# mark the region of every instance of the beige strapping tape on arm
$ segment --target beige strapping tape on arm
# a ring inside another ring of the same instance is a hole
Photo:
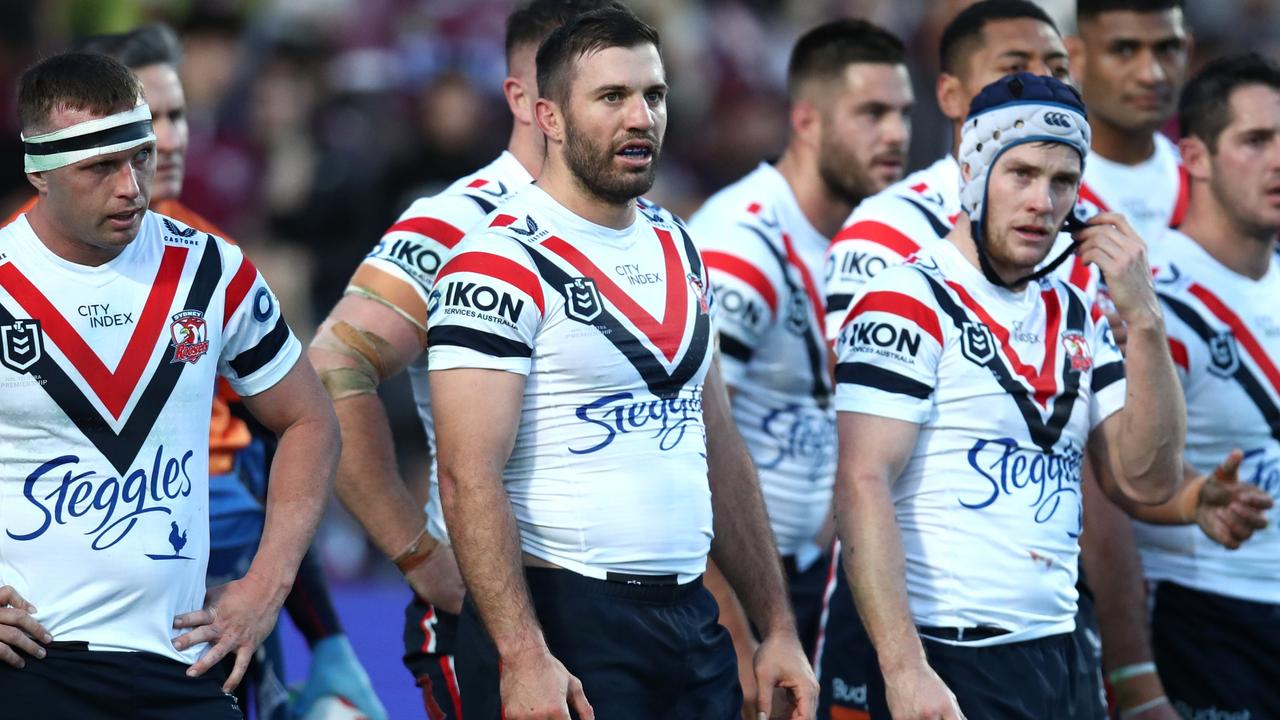
[[[357,395],[376,394],[377,385],[385,375],[385,357],[395,351],[392,345],[376,334],[356,328],[344,321],[338,321],[317,336],[313,343],[313,347],[340,355],[354,361],[356,367],[327,368],[319,372],[320,378],[333,401]]]
[[[378,303],[392,310],[407,321],[421,332],[425,338],[427,331],[427,327],[420,321],[413,317],[402,308],[375,292],[369,289],[354,285],[350,285],[345,289],[344,294],[350,294],[365,298]]]

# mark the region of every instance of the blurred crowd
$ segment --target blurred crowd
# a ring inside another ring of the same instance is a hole
[[[23,174],[13,93],[14,81],[27,64],[91,34],[125,31],[145,22],[164,20],[180,30],[186,55],[181,71],[192,131],[183,201],[243,243],[281,297],[292,326],[304,341],[341,294],[354,267],[408,203],[489,162],[505,145],[511,120],[502,97],[504,23],[516,0],[0,0],[0,76],[9,90],[0,97],[0,217],[32,194]],[[633,9],[660,29],[670,89],[670,123],[653,198],[686,218],[707,196],[781,150],[786,133],[784,72],[791,45],[805,29],[843,14],[865,17],[896,32],[908,44],[916,101],[909,170],[921,167],[947,150],[951,131],[934,104],[937,40],[943,26],[968,0],[628,0]],[[1195,45],[1192,68],[1230,48],[1245,47],[1280,56],[1280,4],[1272,0],[1217,0],[1186,3]],[[406,476],[426,480],[425,444],[406,384],[384,384]],[[378,553],[366,553],[359,528],[333,512],[320,537],[329,569],[340,576],[358,576]],[[1073,0],[1040,0],[1067,35],[1073,30]]]

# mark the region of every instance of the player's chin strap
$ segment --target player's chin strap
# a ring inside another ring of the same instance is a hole
[[[20,135],[24,149],[24,172],[29,173],[43,172],[74,164],[86,159],[131,149],[155,141],[150,110],[146,102],[140,102],[130,110],[85,121],[51,132],[29,136]]]
[[[989,282],[999,287],[1009,289],[1022,286],[1027,283],[1037,281],[1053,272],[1075,253],[1080,241],[1075,240],[1054,259],[1043,265],[1034,272],[1012,282],[1006,282],[997,274],[991,263],[986,247],[985,224],[980,221],[972,221],[972,236],[977,252],[981,271]],[[1068,214],[1060,232],[1074,233],[1087,226],[1076,214],[1076,206],[1073,202],[1073,208]]]

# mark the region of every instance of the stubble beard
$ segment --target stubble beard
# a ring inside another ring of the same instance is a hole
[[[641,171],[619,171],[613,167],[614,153],[607,147],[602,147],[584,133],[579,133],[572,122],[566,122],[565,160],[569,170],[583,189],[595,197],[610,204],[621,205],[645,194],[652,188],[656,175],[656,167],[661,145],[651,135],[636,135],[629,139],[645,139],[653,142],[653,151],[649,165]]]

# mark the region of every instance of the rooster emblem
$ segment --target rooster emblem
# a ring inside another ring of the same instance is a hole
[[[209,349],[207,326],[202,312],[195,310],[187,310],[174,315],[170,327],[171,335],[175,354],[172,362],[185,362],[193,364],[201,358]]]
[[[147,557],[156,560],[191,559],[191,557],[182,555],[181,552],[187,543],[187,532],[180,529],[177,522],[171,522],[171,529],[168,538],[168,542],[173,548],[173,555],[168,555],[147,553]]]

